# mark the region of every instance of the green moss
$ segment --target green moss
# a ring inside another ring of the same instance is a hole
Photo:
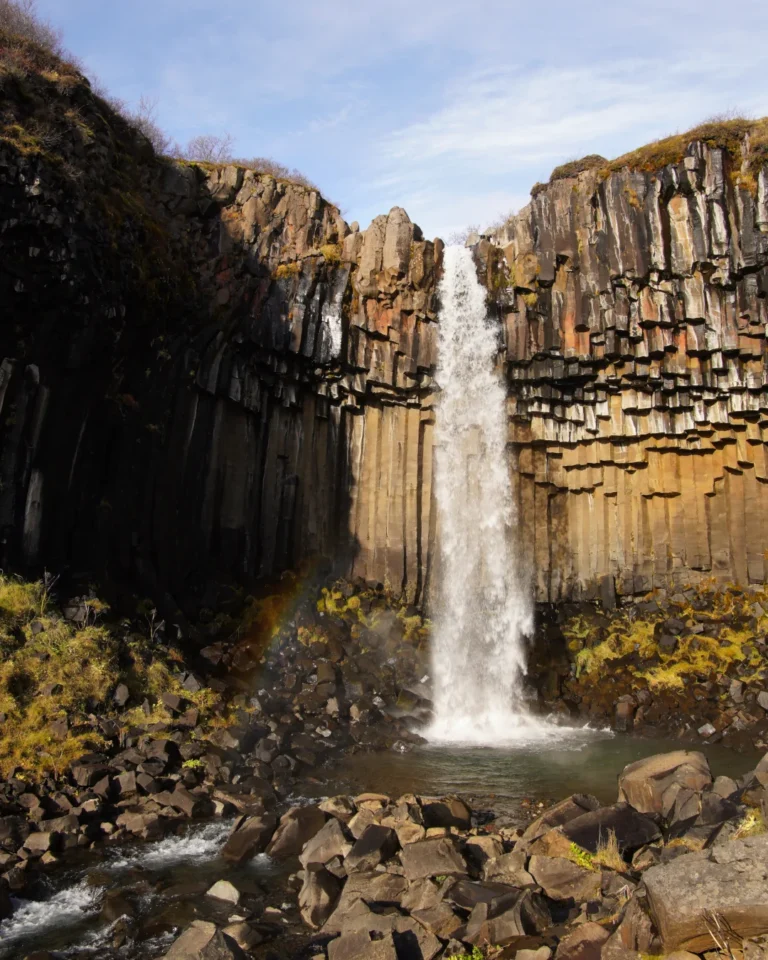
[[[485,960],[490,955],[477,946],[473,946],[471,952],[454,955],[453,960]]]
[[[273,274],[275,279],[285,279],[295,277],[301,273],[301,264],[297,261],[278,265]]]
[[[569,847],[567,858],[582,868],[589,870],[596,870],[593,855],[576,844],[572,842]]]
[[[320,247],[320,252],[326,261],[330,263],[339,263],[341,260],[342,249],[340,244],[336,243],[337,244],[325,244]]]
[[[31,781],[47,774],[60,775],[71,761],[91,750],[104,748],[107,744],[99,729],[88,722],[91,715],[115,719],[125,727],[159,721],[172,722],[173,716],[159,701],[164,693],[177,693],[198,708],[203,725],[215,726],[228,716],[217,693],[205,688],[193,693],[183,689],[180,680],[183,658],[179,649],[164,647],[145,633],[125,633],[124,627],[105,622],[110,608],[96,597],[85,601],[86,621],[82,626],[64,619],[51,599],[47,582],[29,582],[0,575],[0,714],[5,715],[0,727],[0,776],[21,772]],[[158,700],[158,705],[148,719],[141,707],[123,714],[117,713],[110,694],[120,682],[126,684],[135,703],[146,698]],[[59,723],[66,718],[66,729]]]
[[[754,196],[757,191],[757,179],[762,168],[768,161],[768,118],[753,120],[742,117],[714,118],[686,132],[663,138],[609,161],[598,155],[589,155],[554,168],[547,184],[535,183],[530,196],[535,197],[556,181],[577,176],[585,170],[596,169],[603,180],[616,171],[627,170],[654,173],[671,164],[681,163],[691,144],[698,141],[726,151],[735,163],[730,175],[735,186],[746,190]],[[629,204],[639,208],[642,204],[634,191],[628,191]],[[743,159],[747,163],[742,170]]]
[[[742,838],[762,835],[768,832],[768,826],[763,815],[762,810],[758,807],[754,807],[749,809],[747,813],[739,825],[733,839],[742,839]]]
[[[739,678],[745,683],[764,683],[766,666],[755,640],[764,635],[768,626],[768,617],[762,616],[756,625],[751,609],[755,601],[768,608],[767,591],[746,593],[733,586],[716,589],[708,582],[698,587],[698,601],[693,604],[687,601],[677,606],[676,617],[692,626],[695,621],[712,624],[706,634],[684,629],[678,637],[674,650],[661,649],[656,638],[656,625],[664,618],[660,615],[637,617],[623,613],[614,616],[607,626],[599,626],[581,615],[568,621],[562,628],[568,648],[574,657],[577,678],[586,683],[599,683],[610,660],[621,660],[623,673],[634,678],[639,686],[646,686],[652,689],[683,690],[690,679],[711,677],[727,674],[737,665]]]

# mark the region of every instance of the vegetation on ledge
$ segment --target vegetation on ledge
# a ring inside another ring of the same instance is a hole
[[[587,170],[596,170],[602,180],[611,174],[623,170],[654,173],[669,165],[682,162],[692,142],[704,142],[708,147],[724,149],[736,164],[732,176],[733,182],[755,194],[760,170],[768,160],[768,117],[755,120],[739,116],[727,117],[714,117],[685,132],[659,139],[609,161],[599,155],[593,154],[563,164],[553,169],[547,184],[536,183],[530,192],[534,198],[555,181],[575,177]]]
[[[192,691],[182,688],[182,651],[163,642],[151,608],[147,607],[142,631],[127,621],[109,621],[109,607],[93,596],[77,602],[67,618],[53,600],[50,581],[27,582],[17,578],[0,575],[0,776],[19,776],[36,779],[49,774],[60,776],[71,762],[90,750],[100,750],[106,746],[105,732],[170,722],[173,717],[163,702],[163,695],[180,695],[197,711],[196,722],[210,726],[221,725],[227,709],[217,694],[208,688]],[[114,695],[121,683],[127,688],[126,702],[144,705],[122,711]]]

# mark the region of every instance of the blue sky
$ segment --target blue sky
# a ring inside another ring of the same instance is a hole
[[[180,143],[199,133],[232,133],[237,155],[266,155],[301,170],[362,227],[395,205],[404,206],[428,236],[446,236],[470,223],[486,224],[526,204],[533,182],[546,179],[554,165],[592,152],[614,157],[652,139],[689,128],[709,116],[734,109],[754,117],[768,114],[768,87],[764,80],[768,27],[768,2],[745,0],[729,5],[717,0],[645,0],[641,3],[600,0],[537,3],[505,0],[293,0],[289,3],[231,0],[38,0],[39,10],[63,29],[66,44],[113,94],[135,104],[143,93],[156,101],[159,122]]]

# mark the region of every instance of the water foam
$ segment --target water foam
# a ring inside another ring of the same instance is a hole
[[[39,938],[42,934],[79,923],[99,911],[104,888],[83,881],[75,885],[58,892],[45,901],[29,901],[20,899],[15,901],[15,911],[13,916],[0,924],[0,957],[10,957],[18,955],[15,951],[20,944],[32,937]]]
[[[217,855],[233,826],[233,820],[211,822],[197,828],[193,828],[178,836],[170,836],[150,845],[136,847],[127,854],[121,851],[108,861],[105,866],[114,870],[133,868],[155,870],[185,862],[195,863],[209,861]]]
[[[444,252],[444,271],[440,286],[441,308],[438,329],[438,360],[436,379],[441,389],[435,428],[435,490],[438,518],[438,589],[433,646],[434,720],[425,734],[431,741],[476,744],[525,743],[551,738],[556,730],[531,715],[525,705],[523,679],[526,667],[526,639],[533,630],[533,604],[521,576],[512,483],[507,448],[507,403],[505,386],[495,364],[499,348],[498,328],[487,315],[485,290],[478,280],[471,250],[451,246]]]

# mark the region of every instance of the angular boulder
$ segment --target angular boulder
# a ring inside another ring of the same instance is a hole
[[[266,849],[267,854],[276,859],[286,859],[299,856],[305,844],[321,830],[325,824],[326,820],[325,814],[315,804],[301,807],[294,807],[283,815],[276,831]]]
[[[665,795],[669,790],[675,794],[683,787],[693,791],[701,791],[712,783],[710,768],[705,756],[701,752],[681,750],[652,756],[626,766],[619,777],[619,800],[628,802],[639,813],[664,814]]]
[[[403,848],[400,855],[405,875],[409,881],[438,876],[454,876],[467,874],[467,867],[453,840],[447,837],[428,839],[412,843]]]
[[[388,860],[397,852],[399,845],[395,831],[378,824],[369,825],[360,838],[356,842],[346,857],[344,864],[348,873],[364,870],[369,871]]]
[[[245,955],[236,942],[227,936],[213,923],[197,920],[184,930],[165,955],[164,960],[245,960]]]
[[[627,803],[620,802],[612,806],[602,808],[585,814],[570,821],[561,827],[562,833],[568,840],[589,851],[595,853],[600,845],[607,843],[611,835],[615,835],[618,847],[621,852],[631,852],[660,838],[662,833],[654,820],[640,813]]]
[[[469,808],[463,801],[456,797],[450,797],[444,799],[427,802],[423,804],[422,809],[424,823],[425,827],[454,827],[464,830],[471,828],[471,812]]]
[[[334,818],[325,823],[323,827],[305,844],[299,859],[304,868],[310,864],[324,864],[336,857],[345,857],[352,847],[338,820]]]
[[[555,956],[555,960],[601,960],[601,953],[603,945],[610,937],[610,932],[596,922],[586,922],[571,932],[559,942]]]
[[[328,946],[328,960],[360,960],[365,957],[369,960],[398,960],[391,933],[380,939],[373,940],[368,931],[360,930],[342,936],[330,942]]]
[[[531,856],[528,866],[528,871],[550,899],[580,903],[599,897],[601,889],[601,875],[600,871],[586,869],[567,859],[556,857]]]
[[[768,933],[768,834],[733,841],[700,853],[690,853],[667,864],[650,868],[644,875],[650,912],[662,939],[665,952],[683,949],[697,954],[714,948],[713,932],[727,931],[728,937],[747,938]]]
[[[241,816],[236,820],[233,829],[222,850],[221,854],[223,858],[232,862],[239,863],[264,851],[275,830],[275,817],[266,814],[262,816]]]
[[[316,930],[323,926],[333,912],[342,889],[342,883],[321,865],[313,862],[305,868],[303,884],[299,896],[299,907],[302,918],[307,925]]]
[[[588,812],[598,809],[600,805],[599,801],[592,795],[575,794],[551,807],[529,825],[525,831],[522,840],[531,841],[545,834],[553,828],[560,826]]]

